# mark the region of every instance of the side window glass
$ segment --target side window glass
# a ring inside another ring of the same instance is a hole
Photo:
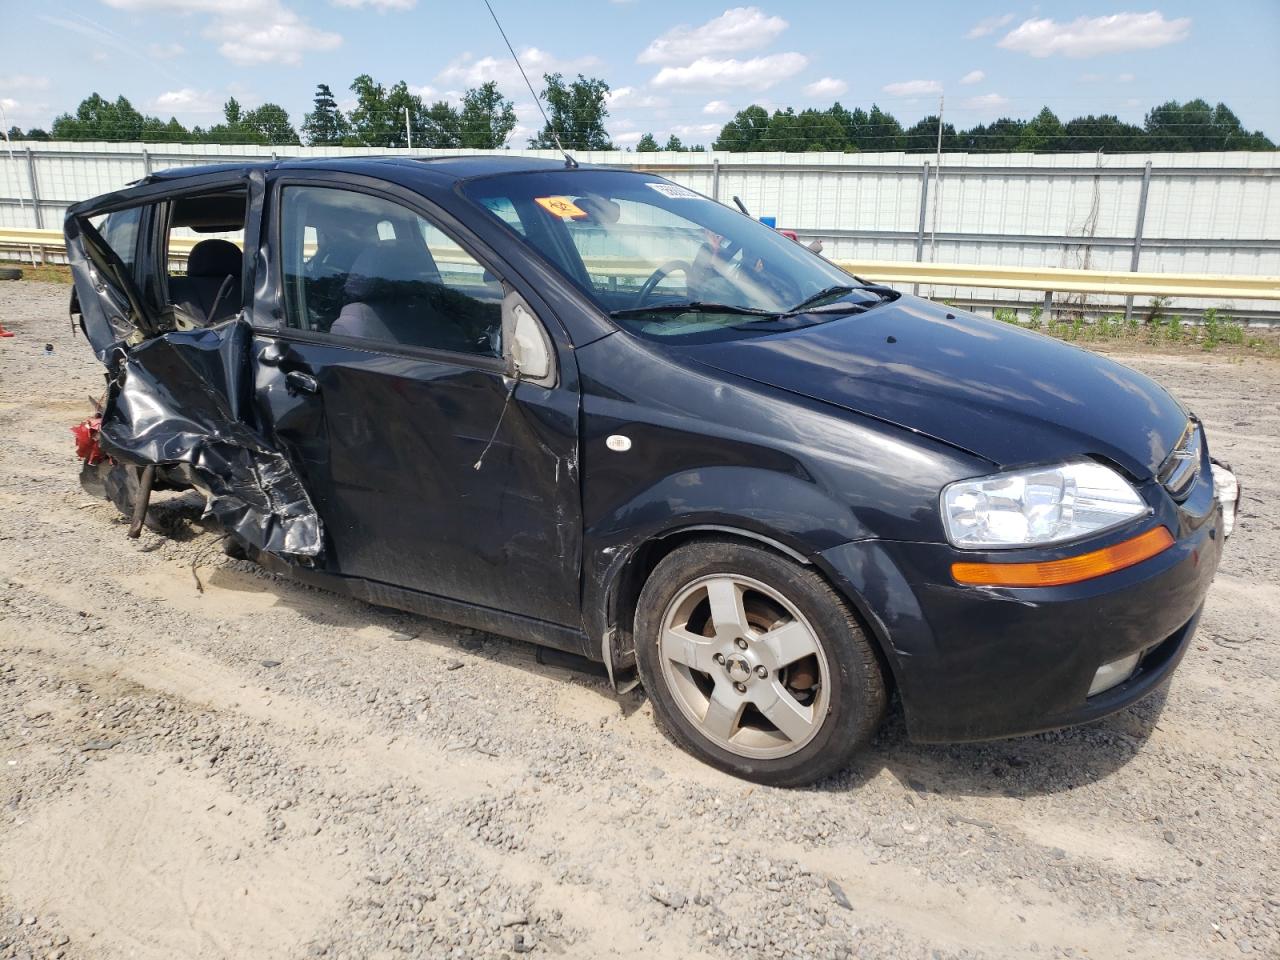
[[[399,203],[342,188],[285,185],[281,199],[281,263],[287,324],[295,328],[390,344],[421,347],[493,357],[501,356],[501,283],[439,227]]]
[[[428,251],[437,266],[441,283],[455,292],[482,300],[501,303],[503,295],[501,283],[449,236],[427,221],[419,219],[419,223]]]
[[[143,207],[133,207],[90,219],[92,223],[112,250],[128,268],[131,274],[135,272],[139,223]]]

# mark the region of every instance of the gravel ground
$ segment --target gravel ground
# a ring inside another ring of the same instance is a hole
[[[80,490],[69,430],[101,388],[100,367],[66,322],[66,286],[0,283],[0,318],[19,335],[0,347],[0,958],[365,957],[918,957],[926,958],[1280,956],[1280,890],[1277,886],[1280,533],[1280,363],[1215,356],[1120,356],[1169,385],[1204,417],[1216,454],[1234,464],[1245,482],[1244,520],[1229,547],[1196,642],[1167,690],[1123,713],[1087,727],[1014,741],[947,747],[912,745],[897,714],[858,766],[810,791],[757,788],[698,765],[660,737],[641,694],[615,698],[598,676],[540,662],[533,647],[313,591],[221,555],[214,534],[179,518],[175,535],[126,540],[124,519]]]

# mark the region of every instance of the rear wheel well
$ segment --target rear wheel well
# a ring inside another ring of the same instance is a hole
[[[689,543],[709,541],[732,542],[755,547],[803,564],[823,579],[842,600],[862,628],[879,660],[883,677],[891,692],[896,683],[895,675],[879,634],[871,625],[858,607],[818,564],[811,563],[800,555],[766,538],[726,529],[695,528],[675,532],[648,540],[637,548],[619,576],[613,605],[614,645],[616,665],[625,669],[634,666],[634,623],[640,594],[649,577],[661,561],[672,552]]]

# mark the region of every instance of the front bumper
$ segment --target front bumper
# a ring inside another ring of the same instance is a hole
[[[1163,521],[1175,533],[1175,544],[1158,555],[1127,569],[1080,583],[1052,588],[978,588],[957,586],[950,576],[950,563],[967,556],[948,545],[870,540],[850,543],[824,552],[819,558],[878,632],[897,682],[911,736],[922,741],[963,741],[1023,735],[1089,721],[1119,710],[1150,693],[1169,677],[1188,647],[1221,555],[1222,510],[1209,492],[1199,498],[1203,513],[1170,506],[1144,525]],[[1137,652],[1143,653],[1136,671],[1127,680],[1090,698],[1088,692],[1099,666]],[[1141,527],[1116,534],[1116,540],[1142,531]]]

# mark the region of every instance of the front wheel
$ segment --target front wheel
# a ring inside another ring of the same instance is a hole
[[[786,787],[810,783],[845,767],[855,752],[867,743],[883,718],[887,695],[879,661],[859,623],[842,599],[818,574],[766,550],[730,541],[702,541],[678,548],[660,562],[647,581],[639,599],[634,631],[639,672],[660,724],[677,743],[696,756],[729,773],[763,783]]]

